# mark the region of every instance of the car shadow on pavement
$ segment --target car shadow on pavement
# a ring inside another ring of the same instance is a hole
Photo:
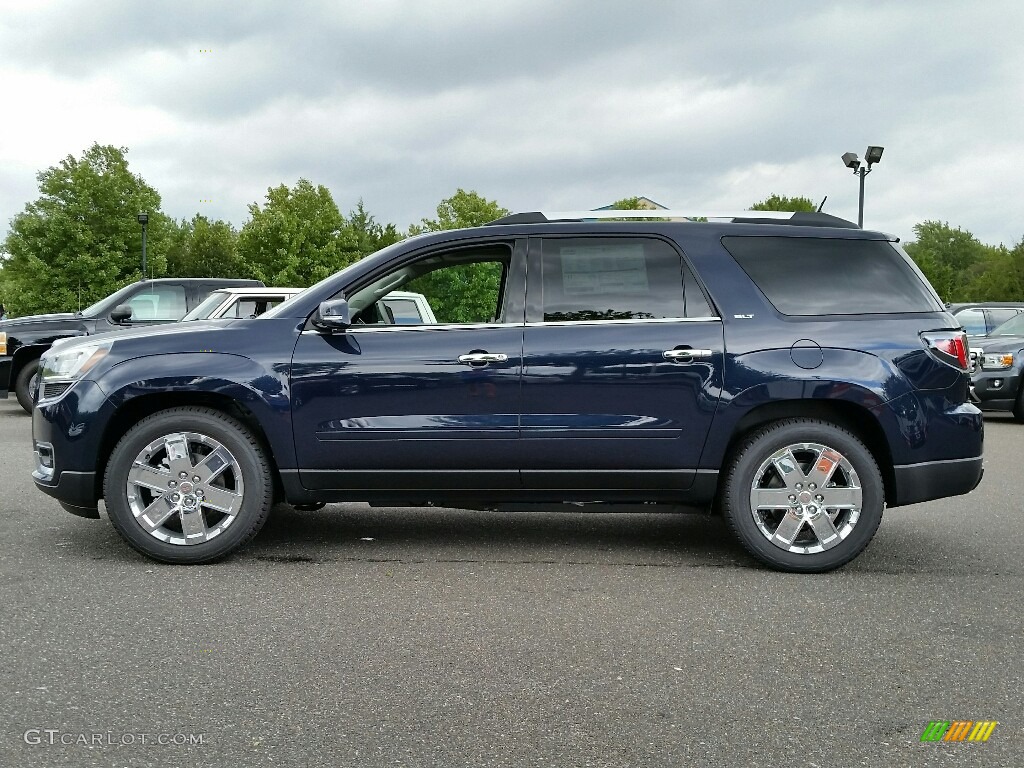
[[[335,504],[314,512],[299,512],[286,505],[276,506],[265,528],[239,556],[268,560],[290,560],[310,562],[337,560],[408,560],[419,561],[612,562],[672,566],[737,567],[752,566],[753,562],[734,541],[720,517],[697,514],[659,513],[621,513],[562,511],[552,504],[553,511],[501,512],[432,508],[374,508],[361,504]]]

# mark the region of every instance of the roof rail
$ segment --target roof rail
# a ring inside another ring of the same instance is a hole
[[[814,212],[751,211],[731,212],[704,212],[658,209],[654,210],[602,210],[590,211],[526,212],[513,214],[497,219],[489,224],[531,224],[558,221],[578,221],[620,219],[667,219],[680,220],[711,219],[728,220],[736,223],[781,224],[851,228],[858,228],[856,224],[829,214]]]

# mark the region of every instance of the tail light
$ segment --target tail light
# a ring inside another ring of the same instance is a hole
[[[962,331],[941,331],[921,334],[929,352],[939,360],[962,370],[968,371],[969,348],[966,333]]]

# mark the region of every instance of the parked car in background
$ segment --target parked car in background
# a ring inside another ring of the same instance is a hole
[[[970,357],[970,369],[973,393],[982,411],[1010,411],[1017,421],[1024,422],[1024,390],[1021,385],[1024,380],[1024,314],[1019,314],[997,328],[985,337],[976,339],[972,343]]]
[[[1002,324],[1024,312],[1024,302],[975,302],[973,303],[956,303],[947,305],[950,312],[961,324],[969,336],[974,337],[987,335]]]
[[[82,311],[71,313],[24,316],[0,322],[0,397],[7,398],[12,388],[25,411],[31,412],[37,381],[38,360],[55,340],[68,337],[87,336],[127,327],[173,323],[183,318],[189,310],[201,303],[213,290],[227,286],[262,286],[259,280],[206,278],[163,278],[136,282],[124,287]]]
[[[699,508],[721,510],[740,543],[759,560],[783,571],[820,572],[840,567],[866,548],[888,508],[970,492],[982,476],[983,418],[969,399],[966,335],[904,251],[889,237],[820,213],[746,212],[728,220],[624,222],[649,210],[511,215],[484,227],[425,234],[388,246],[256,318],[222,323],[192,323],[64,343],[42,357],[43,390],[33,414],[36,486],[74,514],[96,518],[101,497],[112,525],[130,546],[152,558],[171,563],[206,563],[234,552],[258,533],[276,499],[307,507],[327,502],[361,501],[390,506],[460,506],[513,510],[568,502],[596,509]],[[404,325],[404,310],[389,305],[398,289],[424,295],[434,320]],[[657,211],[668,219],[703,215]]]
[[[280,287],[235,287],[215,290],[182,318],[183,322],[187,321],[226,318],[240,319],[258,316],[304,290],[300,288]]]

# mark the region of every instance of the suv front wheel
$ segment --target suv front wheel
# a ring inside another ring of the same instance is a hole
[[[241,423],[221,412],[209,408],[187,407],[165,410],[141,420],[124,435],[111,454],[104,481],[104,495],[108,514],[116,530],[134,549],[154,559],[170,563],[205,563],[224,557],[249,541],[262,527],[268,517],[273,499],[272,473],[262,446]]]
[[[781,570],[795,572],[824,572],[840,567],[858,555],[872,539],[880,523],[884,507],[884,486],[876,461],[862,442],[854,434],[822,420],[801,418],[776,422],[760,428],[744,440],[735,453],[724,480],[723,509],[731,528],[747,550],[764,563]]]

